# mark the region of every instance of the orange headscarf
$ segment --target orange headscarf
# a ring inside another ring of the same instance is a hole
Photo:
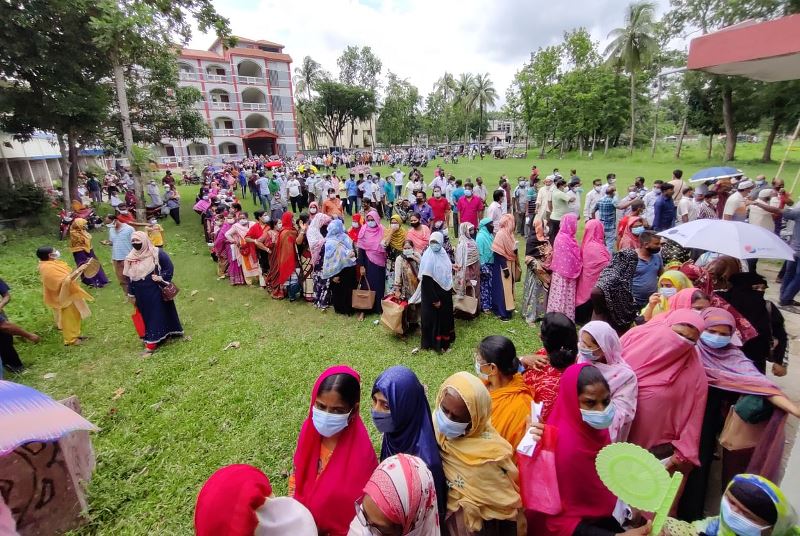
[[[492,251],[501,255],[510,261],[516,260],[517,256],[516,249],[517,243],[513,236],[514,228],[514,217],[510,214],[504,214],[499,221],[499,229],[494,238],[492,245]]]
[[[492,406],[491,421],[497,432],[515,448],[525,435],[527,428],[527,417],[530,413],[531,403],[534,399],[532,390],[523,380],[521,374],[515,374],[510,383],[503,387],[490,391]]]

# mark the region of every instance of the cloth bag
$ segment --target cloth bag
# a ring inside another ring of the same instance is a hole
[[[757,446],[762,439],[762,435],[769,421],[752,424],[747,422],[735,411],[735,407],[731,407],[719,439],[720,444],[727,450],[733,451],[752,448]]]
[[[523,507],[527,510],[553,515],[560,513],[562,508],[555,463],[555,452],[557,441],[557,430],[552,426],[545,425],[542,437],[531,456],[525,455],[517,450],[517,460],[519,469],[520,491]]]
[[[137,307],[134,306],[134,311],[131,316],[133,324],[138,335],[142,339],[145,335],[145,325],[144,320],[142,316]]]
[[[357,286],[357,288],[352,291],[352,307],[357,310],[361,310],[365,311],[372,310],[375,302],[376,292],[370,289],[369,282],[365,277],[362,277]],[[366,290],[360,289],[361,281],[366,281]]]
[[[475,287],[471,285],[466,285],[465,292],[462,296],[457,294],[453,296],[453,307],[455,316],[466,318],[473,318],[478,312],[479,301],[475,296],[476,292]]]
[[[402,335],[405,333],[407,326],[404,320],[407,303],[396,298],[392,295],[388,295],[382,301],[382,313],[380,319],[380,323],[391,332],[398,335]]]

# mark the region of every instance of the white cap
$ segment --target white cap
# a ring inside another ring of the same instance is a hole
[[[758,193],[758,197],[761,199],[766,199],[770,197],[775,194],[775,190],[770,188],[767,188],[762,190]]]
[[[741,181],[743,182],[738,183],[737,188],[739,190],[745,190],[754,187],[754,183],[752,181],[748,180]]]

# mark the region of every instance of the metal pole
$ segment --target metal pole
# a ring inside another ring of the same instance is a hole
[[[656,149],[657,138],[658,130],[658,123],[660,100],[660,96],[662,85],[662,80],[661,76],[657,76],[657,91],[655,107],[655,112],[654,127],[652,143],[651,154],[651,158],[654,158]]]
[[[797,184],[798,180],[799,178],[800,180],[800,167],[794,179],[792,187],[790,191],[790,193],[793,193]]]
[[[778,170],[776,174],[775,178],[779,178],[784,166],[789,153],[797,137],[800,132],[800,119],[798,122],[786,150]]]

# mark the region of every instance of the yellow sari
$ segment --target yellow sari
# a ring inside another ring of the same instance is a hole
[[[513,448],[517,447],[527,431],[527,418],[530,413],[531,405],[533,401],[533,394],[530,387],[524,382],[520,374],[515,374],[511,382],[503,387],[489,392],[491,397],[492,404],[491,421],[497,431]]]
[[[70,277],[72,270],[65,262],[57,260],[39,261],[39,270],[43,286],[43,299],[45,304],[53,310],[55,323],[62,332],[65,344],[74,344],[80,335],[81,320],[89,317],[91,313],[86,302],[94,299],[79,284],[76,280]]]
[[[448,514],[462,509],[467,527],[472,533],[482,530],[484,520],[517,520],[521,505],[518,470],[512,459],[513,450],[510,444],[497,433],[491,422],[491,398],[487,389],[477,377],[465,372],[459,372],[447,379],[439,390],[436,407],[440,406],[447,388],[455,389],[465,402],[471,417],[471,425],[465,436],[449,439],[439,432],[437,422],[434,418],[434,427],[439,445],[445,475],[449,488],[447,506]]]

